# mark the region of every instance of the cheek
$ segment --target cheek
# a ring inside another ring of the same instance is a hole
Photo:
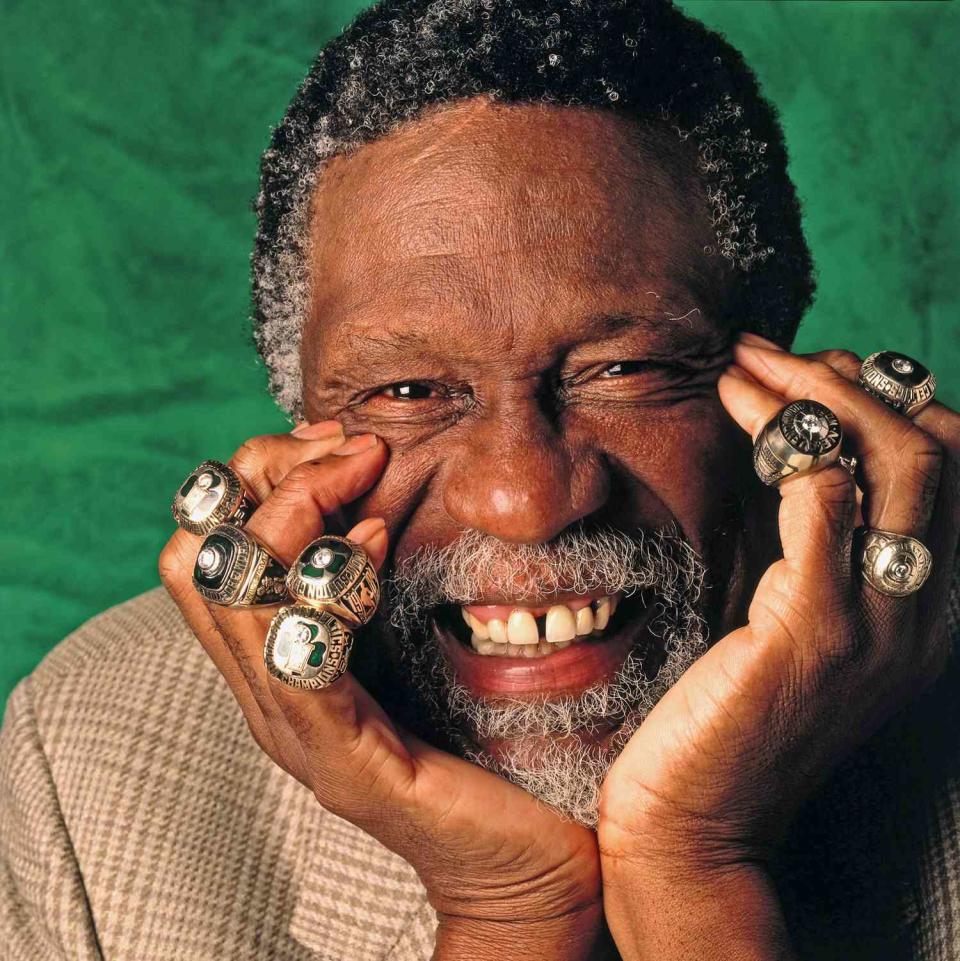
[[[443,443],[401,448],[391,446],[389,439],[385,438],[390,449],[390,457],[382,476],[370,491],[346,508],[351,523],[370,516],[383,517],[386,521],[391,553],[398,552],[404,556],[421,544],[446,541],[442,527],[443,513],[436,511],[431,491],[432,482],[441,464]]]
[[[749,438],[739,429],[716,399],[710,397],[666,408],[637,408],[628,416],[613,420],[596,430],[597,439],[616,466],[621,497],[627,496],[633,522],[652,521],[650,502],[659,503],[661,515],[674,517],[695,546],[702,547],[726,517],[727,505],[744,491],[752,476]]]
[[[605,462],[611,476],[609,501],[601,511],[612,525],[654,526],[676,520],[696,548],[702,548],[725,519],[726,505],[747,488],[753,478],[748,437],[736,426],[717,399],[705,398],[666,408],[636,408],[621,416],[578,419],[563,426],[570,448],[594,455],[583,462]],[[346,509],[350,524],[369,516],[385,517],[391,541],[391,551],[406,556],[424,543],[444,544],[457,535],[458,528],[444,509],[438,477],[448,455],[460,447],[441,434],[423,443],[393,445],[386,437],[391,453],[384,474],[372,490]]]

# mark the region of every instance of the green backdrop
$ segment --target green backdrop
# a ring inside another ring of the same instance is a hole
[[[258,156],[318,46],[346,23],[362,3],[291,0],[170,0],[123,4],[94,0],[4,0],[0,14],[2,101],[0,105],[0,269],[2,462],[3,468],[0,700],[64,634],[101,609],[156,585],[156,555],[171,529],[167,503],[176,483],[202,456],[226,456],[248,435],[284,428],[270,399],[248,335],[248,263]],[[960,402],[956,194],[958,97],[953,79],[959,21],[955,4],[683,0],[682,6],[740,46],[783,116],[820,277],[820,296],[801,332],[802,349],[841,345],[861,352],[893,345],[929,362],[942,377],[942,397]]]

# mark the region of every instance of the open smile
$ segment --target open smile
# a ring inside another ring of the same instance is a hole
[[[644,591],[635,595],[561,596],[541,605],[498,603],[466,605],[443,605],[433,613],[434,632],[458,679],[474,697],[575,694],[616,674],[642,631],[647,633],[654,607],[653,598]]]

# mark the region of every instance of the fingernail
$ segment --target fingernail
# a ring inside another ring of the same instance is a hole
[[[301,422],[291,431],[292,435],[302,439],[316,440],[329,438],[343,433],[343,426],[337,420],[326,420],[311,424],[306,421]]]
[[[359,544],[363,544],[371,540],[383,530],[386,528],[386,522],[384,518],[380,517],[372,517],[365,519],[357,524],[352,530],[349,535],[350,539]]]
[[[347,456],[363,452],[371,449],[377,444],[377,435],[368,432],[367,434],[355,435],[349,438],[341,445],[331,452],[339,456]]]
[[[747,345],[757,346],[783,352],[785,348],[773,341],[752,332],[744,331],[740,333],[739,338],[741,342]]]
[[[748,380],[750,379],[746,372],[736,364],[732,364],[726,368],[723,373],[736,379],[744,380]]]

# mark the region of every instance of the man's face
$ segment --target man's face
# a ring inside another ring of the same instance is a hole
[[[742,605],[743,529],[735,493],[751,489],[746,441],[723,412],[715,382],[730,359],[731,332],[717,319],[724,281],[716,258],[704,252],[715,240],[691,155],[607,113],[569,108],[491,105],[479,100],[460,103],[330,163],[322,177],[313,208],[312,311],[303,336],[304,406],[310,421],[337,416],[349,433],[375,432],[389,444],[390,460],[381,481],[357,506],[357,515],[386,517],[397,565],[421,549],[432,551],[458,543],[466,532],[488,550],[477,552],[464,607],[485,632],[493,619],[508,625],[512,611],[531,614],[542,638],[549,607],[566,605],[573,621],[588,603],[595,622],[608,589],[564,590],[583,581],[550,577],[551,554],[535,561],[529,547],[556,544],[563,535],[618,530],[633,535],[675,527],[707,564],[706,616],[716,628]],[[575,695],[611,678],[632,649],[664,646],[649,631],[649,598],[642,591],[620,600],[607,628],[559,648],[538,644],[521,656],[504,656],[472,637],[458,604],[443,604],[431,617],[440,656],[470,698],[491,703],[503,698],[534,701]],[[510,545],[518,545],[525,568],[511,578]],[[489,738],[481,747],[496,752],[503,747]]]

